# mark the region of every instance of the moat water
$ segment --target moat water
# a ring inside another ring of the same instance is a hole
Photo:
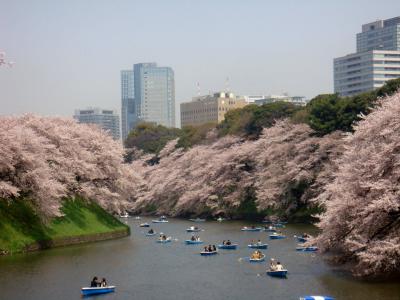
[[[106,277],[109,283],[117,286],[115,293],[85,299],[152,299],[157,300],[198,299],[204,300],[217,299],[248,300],[271,299],[297,299],[304,295],[329,295],[342,300],[400,300],[400,283],[369,283],[356,280],[347,274],[328,265],[318,254],[295,252],[296,242],[293,236],[303,232],[315,233],[315,227],[306,225],[288,225],[282,230],[288,237],[283,240],[269,240],[267,232],[242,232],[240,228],[249,223],[234,221],[196,223],[196,225],[206,230],[198,234],[208,244],[216,244],[228,239],[239,244],[238,250],[221,250],[217,256],[205,257],[198,255],[203,245],[185,245],[183,241],[191,236],[184,229],[195,224],[189,221],[172,219],[166,224],[150,224],[157,232],[161,231],[175,240],[168,244],[155,243],[156,237],[145,237],[147,229],[137,227],[140,222],[151,222],[146,218],[139,221],[130,218],[125,221],[131,228],[131,236],[126,238],[6,257],[0,257],[0,299],[8,300],[17,299],[64,300],[81,299],[80,288],[89,285],[92,276]],[[269,246],[267,250],[262,250],[266,255],[266,262],[258,264],[249,263],[244,257],[248,257],[252,251],[246,245],[252,240],[258,239],[268,242]],[[265,271],[270,257],[280,260],[289,271],[287,279],[277,279],[266,276]]]

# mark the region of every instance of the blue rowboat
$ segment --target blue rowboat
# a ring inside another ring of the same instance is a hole
[[[115,286],[109,286],[105,287],[83,287],[81,290],[81,292],[83,296],[88,296],[93,295],[110,293],[115,291]]]
[[[300,236],[296,236],[297,241],[300,243],[305,243],[307,240],[307,238],[304,238]]]
[[[203,242],[204,241],[198,240],[193,240],[195,241],[191,240],[185,240],[185,244],[189,245],[192,244],[202,244]]]
[[[190,221],[195,222],[204,222],[207,220],[205,219],[197,218],[195,219],[189,219]]]
[[[264,243],[266,244],[261,244],[255,243],[257,244],[249,244],[248,246],[249,248],[258,249],[266,249],[268,248],[268,244]]]
[[[147,223],[143,223],[138,226],[140,227],[149,227],[151,226]]]
[[[168,243],[172,241],[171,237],[169,237],[165,240],[159,239],[155,242],[160,243]]]
[[[270,271],[270,270],[266,272],[267,274],[268,275],[272,277],[286,278],[288,270],[287,272],[287,270],[275,271]]]
[[[314,252],[318,251],[318,247],[314,246],[302,247],[302,246],[300,247],[296,247],[296,251],[309,252]]]
[[[203,230],[199,228],[196,228],[193,226],[186,229],[187,232],[199,232]]]
[[[262,230],[262,228],[260,227],[253,227],[255,228],[251,227],[244,227],[240,230],[243,231],[258,232]]]
[[[219,244],[218,247],[219,249],[232,250],[238,249],[237,248],[238,244],[233,244],[227,245]]]
[[[254,258],[249,257],[251,258],[249,258],[249,262],[256,263],[262,262],[265,261],[265,255],[263,254],[261,258],[258,259]]]
[[[278,234],[273,234],[269,235],[269,238],[272,239],[282,239],[286,238],[286,236]]]
[[[298,299],[300,300],[334,300],[334,298],[329,296],[303,296]]]
[[[203,251],[199,253],[201,254],[199,255],[204,256],[210,256],[218,254],[218,253],[219,252],[215,251],[208,252]]]

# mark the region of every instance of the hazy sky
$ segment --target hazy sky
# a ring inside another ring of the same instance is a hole
[[[32,112],[48,115],[72,115],[74,109],[95,106],[120,110],[120,70],[130,68],[136,62],[156,62],[160,65],[172,67],[175,72],[177,109],[180,102],[190,100],[197,92],[196,82],[200,83],[201,94],[225,89],[226,77],[230,79],[229,88],[237,94],[270,94],[286,92],[293,95],[303,95],[310,98],[320,93],[333,92],[332,58],[355,51],[355,34],[361,30],[361,24],[400,15],[400,1],[302,0],[285,1],[217,0],[180,1],[170,0],[117,1],[57,0],[41,1],[0,0],[0,49],[7,51],[7,58],[16,62],[14,68],[0,67],[0,114],[16,114]]]

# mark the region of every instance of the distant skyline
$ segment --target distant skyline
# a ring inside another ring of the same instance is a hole
[[[0,50],[7,52],[7,59],[15,61],[13,68],[0,66],[0,115],[32,112],[44,115],[72,116],[75,109],[86,107],[100,107],[120,111],[121,100],[120,89],[120,71],[132,68],[133,64],[143,62],[156,62],[160,65],[170,66],[175,71],[176,115],[179,116],[179,104],[198,94],[197,81],[202,94],[225,89],[227,76],[230,89],[236,94],[277,94],[286,92],[292,95],[303,95],[310,99],[319,93],[333,93],[333,58],[356,51],[355,34],[361,31],[361,25],[379,19],[386,19],[400,15],[400,1],[389,0],[370,3],[366,1],[320,1],[316,0],[268,1],[211,0],[197,1],[89,1],[18,1],[0,0]]]

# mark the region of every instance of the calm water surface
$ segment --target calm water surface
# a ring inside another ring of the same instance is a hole
[[[191,236],[184,230],[195,223],[170,218],[170,223],[152,225],[157,232],[161,231],[177,240],[169,244],[159,244],[155,242],[156,237],[147,237],[143,235],[147,229],[138,227],[139,222],[151,221],[145,218],[140,221],[128,219],[127,223],[131,226],[132,236],[122,239],[69,247],[10,257],[0,257],[0,299],[22,299],[63,300],[80,299],[80,287],[88,285],[93,276],[106,277],[109,284],[118,285],[114,294],[85,298],[102,300],[115,299],[175,299],[230,299],[234,300],[283,299],[298,299],[300,295],[313,294],[330,295],[343,300],[379,299],[400,300],[400,283],[365,283],[357,281],[325,264],[319,256],[311,253],[300,253],[295,251],[296,243],[292,236],[306,231],[311,233],[316,230],[311,226],[301,225],[288,225],[282,231],[289,237],[284,240],[267,240],[268,232],[241,232],[240,228],[246,223],[233,221],[196,223],[206,231],[198,233],[206,243],[216,244],[227,239],[239,243],[239,250],[221,250],[219,255],[211,257],[203,257],[198,254],[202,245],[184,245],[183,241]],[[267,259],[273,257],[280,260],[289,271],[288,279],[274,279],[265,275],[266,263],[252,264],[240,258],[248,257],[251,251],[247,246],[251,239],[260,239],[268,242],[269,248],[262,251],[267,255]]]

